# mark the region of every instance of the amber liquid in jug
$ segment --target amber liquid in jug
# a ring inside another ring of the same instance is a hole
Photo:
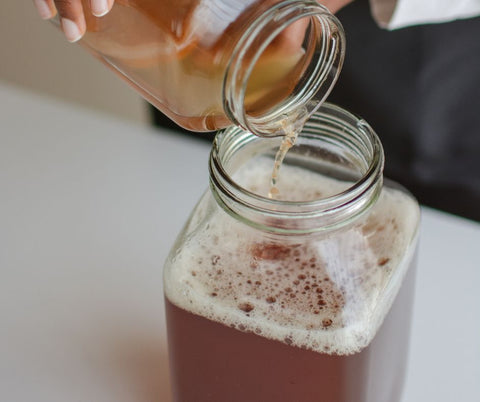
[[[233,48],[251,20],[272,6],[277,1],[199,0],[117,0],[110,13],[99,19],[86,12],[87,32],[82,42],[92,53],[114,70],[156,107],[183,127],[195,131],[215,130],[232,124],[224,111],[223,87],[226,70]],[[308,18],[295,21],[271,42],[256,62],[248,80],[244,105],[246,112],[251,115],[258,115],[289,95],[297,84],[312,58],[311,51],[302,44],[309,30]],[[260,40],[252,46],[257,47],[262,45]],[[84,7],[89,8],[89,1],[84,1]],[[247,56],[244,61],[246,67],[249,61]]]

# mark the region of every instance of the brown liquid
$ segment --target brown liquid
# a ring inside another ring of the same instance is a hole
[[[151,103],[183,127],[196,131],[213,130],[232,124],[224,114],[224,102],[222,97],[224,76],[231,53],[243,31],[253,19],[275,1],[253,0],[239,2],[235,0],[224,0],[217,2],[205,0],[117,0],[111,11],[105,17],[97,18],[86,12],[87,32],[81,43],[145,97]],[[244,105],[247,113],[253,116],[260,115],[290,94],[307,66],[312,55],[305,52],[302,46],[308,20],[300,20],[289,27],[270,44],[256,63],[248,81]],[[246,56],[242,65],[245,69],[252,56]],[[89,8],[89,1],[83,0],[84,7]],[[255,43],[252,48],[259,48]]]
[[[415,257],[392,307],[372,342],[360,352],[346,356],[325,354],[303,349],[257,335],[240,331],[191,313],[174,305],[167,298],[166,305],[170,359],[174,402],[267,402],[271,401],[326,402],[396,402],[400,400],[405,374],[414,283]]]

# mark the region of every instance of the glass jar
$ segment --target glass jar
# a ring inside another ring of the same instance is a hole
[[[198,203],[169,255],[163,272],[174,401],[269,402],[267,401],[392,402],[400,400],[406,365],[419,220],[419,207],[414,198],[396,183],[382,180],[383,152],[380,141],[366,122],[333,105],[324,104],[305,125],[296,145],[289,151],[281,168],[278,185],[280,199],[267,198],[275,152],[281,140],[260,138],[233,126],[217,134],[210,157],[210,188]]]
[[[234,124],[262,136],[280,136],[288,119],[294,124],[301,125],[326,97],[339,74],[344,58],[344,32],[339,22],[326,8],[311,0],[245,0],[116,0],[112,10],[100,19],[90,13],[90,1],[82,0],[86,15],[87,31],[81,43],[100,60],[115,71],[146,99],[181,126],[194,131],[216,130]]]

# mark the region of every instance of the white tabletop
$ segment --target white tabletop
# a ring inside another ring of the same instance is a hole
[[[207,186],[208,144],[163,131],[158,131],[116,120],[17,89],[0,83],[0,401],[41,402],[89,401],[146,402],[170,400],[161,276],[163,262],[178,232],[196,201]],[[409,367],[404,402],[480,401],[480,224],[424,208]]]

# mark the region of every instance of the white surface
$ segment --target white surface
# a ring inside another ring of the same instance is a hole
[[[397,0],[394,12],[390,21],[386,26],[390,29],[395,29],[402,28],[413,25],[427,24],[434,23],[439,23],[474,17],[480,15],[480,0],[462,0],[458,1],[444,0]]]
[[[87,401],[145,402],[169,400],[161,269],[167,253],[189,212],[207,185],[208,147],[200,142],[114,120],[5,86],[0,86],[0,401],[42,402]],[[405,402],[423,402],[480,401],[480,269],[480,225],[424,208],[413,330]]]

